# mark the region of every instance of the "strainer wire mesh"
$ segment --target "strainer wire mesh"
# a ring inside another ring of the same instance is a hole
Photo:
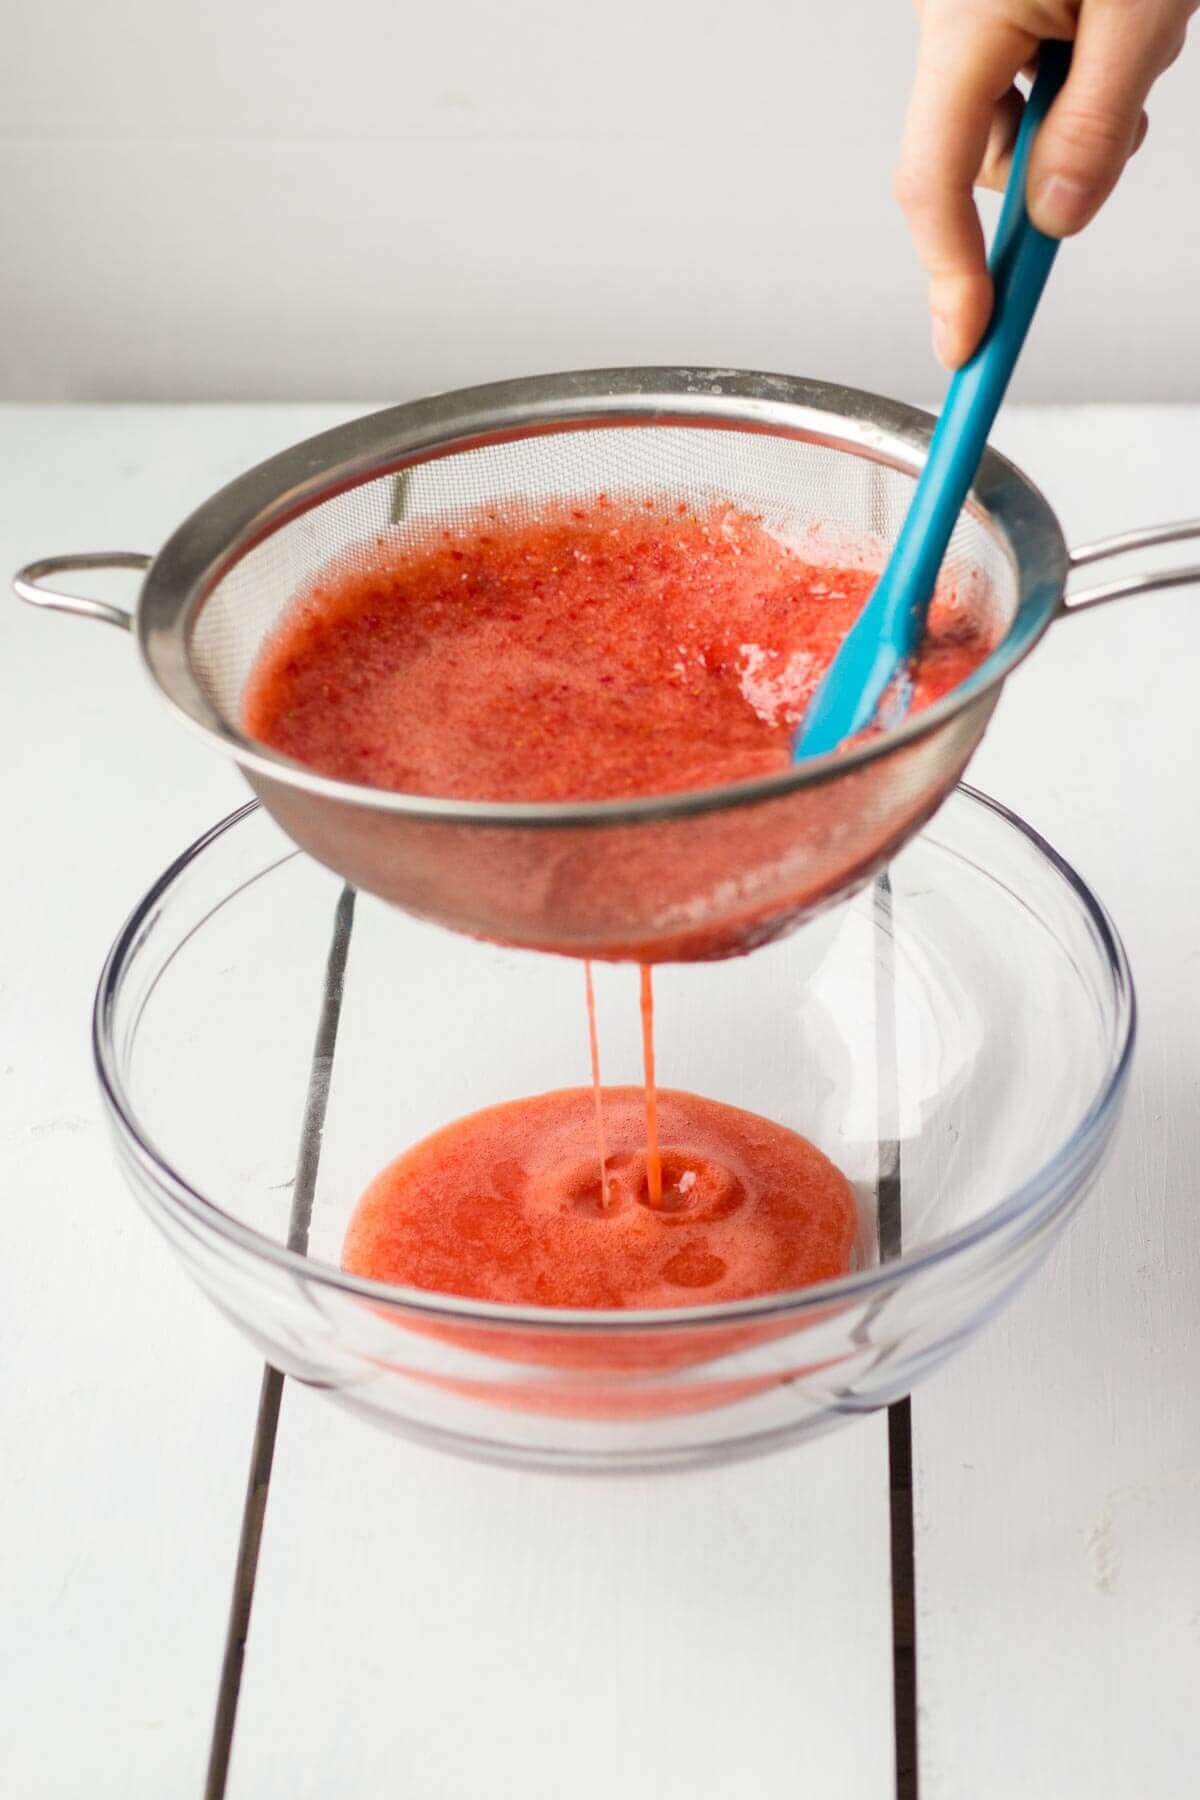
[[[332,564],[351,567],[372,555],[384,533],[400,546],[422,542],[436,529],[460,530],[487,508],[519,523],[550,502],[593,499],[666,500],[704,507],[718,501],[761,516],[765,526],[818,562],[881,568],[907,509],[914,477],[873,460],[858,448],[745,428],[640,424],[611,427],[571,428],[478,445],[363,480],[282,524],[246,553],[213,588],[197,615],[188,647],[192,668],[207,698],[230,728],[239,732],[241,691],[262,644],[293,597]],[[1015,564],[1001,535],[980,514],[963,511],[950,545],[941,580],[955,587],[997,637],[1007,625],[1017,605]]]

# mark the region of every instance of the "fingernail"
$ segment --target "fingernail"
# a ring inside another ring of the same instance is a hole
[[[942,315],[935,313],[932,317],[932,337],[934,353],[938,361],[948,369],[953,367],[953,332],[949,320]]]
[[[1080,229],[1087,221],[1091,208],[1091,190],[1083,184],[1062,175],[1049,175],[1039,182],[1034,194],[1035,224],[1050,236],[1064,236]]]

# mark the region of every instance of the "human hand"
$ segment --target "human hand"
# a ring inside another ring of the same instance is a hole
[[[948,369],[965,362],[977,346],[991,313],[992,290],[973,186],[1004,189],[1024,102],[1013,81],[1034,59],[1044,39],[1074,40],[1071,72],[1038,134],[1030,160],[1026,201],[1032,222],[1047,235],[1059,238],[1078,232],[1098,212],[1147,132],[1144,104],[1152,84],[1182,51],[1189,18],[1200,0],[915,0],[921,23],[919,52],[895,186],[929,280],[935,354]]]

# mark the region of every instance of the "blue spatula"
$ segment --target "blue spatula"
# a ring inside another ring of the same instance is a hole
[[[1048,41],[1041,46],[1036,78],[1020,124],[1000,218],[988,261],[994,284],[993,314],[980,348],[952,379],[920,479],[884,572],[815,692],[797,732],[792,757],[797,762],[822,754],[870,724],[886,689],[920,644],[938,572],[1058,249],[1058,242],[1042,234],[1030,223],[1025,203],[1028,162],[1034,137],[1065,78],[1070,60],[1070,46]]]

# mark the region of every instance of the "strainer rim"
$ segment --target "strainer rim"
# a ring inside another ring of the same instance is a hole
[[[463,389],[377,411],[300,442],[257,465],[205,501],[168,539],[146,573],[135,620],[139,651],[155,685],[184,721],[231,756],[245,772],[308,794],[367,810],[445,823],[552,828],[654,822],[779,798],[866,766],[930,735],[996,690],[1047,629],[1059,609],[1070,563],[1057,516],[1034,483],[998,451],[986,449],[964,510],[978,519],[1014,564],[1018,606],[1000,642],[971,676],[931,706],[871,739],[754,780],[650,795],[581,801],[476,800],[403,792],[329,777],[247,736],[212,705],[190,663],[190,636],[206,600],[241,558],[283,524],[341,491],[411,466],[505,439],[618,425],[742,429],[839,447],[911,476],[920,469],[936,420],[920,409],[862,390],[802,377],[730,369],[645,367],[561,372]]]

